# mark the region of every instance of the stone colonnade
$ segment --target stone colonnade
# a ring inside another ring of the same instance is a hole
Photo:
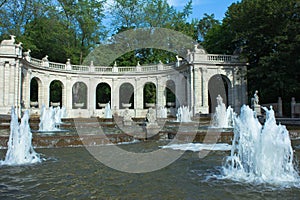
[[[105,83],[110,87],[111,93],[111,99],[110,104],[113,112],[121,116],[124,109],[120,107],[120,87],[125,83],[129,84],[133,87],[134,95],[134,108],[129,110],[132,117],[145,117],[147,110],[144,106],[143,90],[146,83],[151,83],[155,85],[156,91],[156,107],[167,107],[166,92],[167,83],[171,81],[175,86],[175,92],[176,100],[174,109],[182,105],[189,106],[194,116],[201,113],[206,114],[213,111],[217,94],[221,93],[227,104],[230,105],[238,111],[241,105],[247,102],[246,81],[244,75],[246,71],[246,63],[239,61],[238,56],[207,54],[204,49],[196,47],[193,51],[189,51],[185,60],[172,64],[158,64],[145,66],[127,67],[108,67],[71,65],[69,59],[66,64],[49,62],[46,58],[42,60],[35,59],[30,57],[29,52],[22,53],[22,47],[12,41],[8,44],[2,42],[0,46],[0,91],[3,95],[0,98],[0,114],[8,114],[12,105],[21,109],[31,109],[32,113],[38,113],[42,105],[50,106],[50,84],[54,81],[60,81],[62,88],[62,95],[60,105],[65,107],[69,117],[87,117],[96,116],[103,117],[103,109],[97,109],[96,94],[96,89],[99,83]],[[75,83],[84,83],[87,89],[85,107],[83,108],[78,107],[74,108],[73,89]],[[38,101],[35,108],[31,105],[30,98],[31,94],[30,85],[33,79],[37,80],[38,88]],[[221,80],[222,85],[217,84]]]

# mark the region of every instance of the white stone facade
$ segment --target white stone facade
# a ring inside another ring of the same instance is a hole
[[[120,107],[120,88],[122,84],[129,83],[133,88],[134,108],[129,110],[132,117],[145,117],[148,110],[144,107],[145,103],[143,96],[143,89],[146,83],[153,83],[156,88],[156,107],[163,107],[167,105],[166,98],[166,92],[167,82],[170,81],[175,84],[175,91],[176,101],[173,110],[182,105],[189,106],[194,116],[201,113],[206,114],[214,111],[216,97],[220,92],[223,99],[227,99],[227,105],[231,105],[237,112],[241,105],[247,103],[247,92],[246,81],[244,76],[246,71],[246,63],[239,61],[237,56],[227,55],[219,55],[207,54],[204,49],[198,49],[196,46],[193,51],[189,51],[187,55],[187,59],[173,64],[164,64],[160,63],[156,65],[127,67],[103,67],[90,65],[86,66],[72,65],[69,59],[66,64],[49,62],[46,57],[41,60],[35,59],[30,57],[29,52],[22,53],[22,48],[20,44],[15,44],[13,40],[1,42],[0,51],[0,114],[8,114],[12,106],[18,107],[20,114],[23,109],[30,109],[32,113],[38,113],[43,104],[49,107],[50,103],[50,85],[52,81],[57,80],[61,82],[62,90],[62,97],[59,105],[65,107],[69,117],[89,117],[93,116],[104,117],[104,108],[97,110],[96,93],[96,89],[99,83],[105,83],[110,87],[111,93],[110,105],[113,113],[122,116],[125,109]],[[75,103],[79,103],[74,101],[72,93],[73,87],[76,82],[83,82],[87,89],[85,108],[74,107]],[[37,102],[30,102],[30,84],[33,78],[38,82],[38,98]],[[217,84],[218,80],[222,80],[226,82],[225,86]],[[33,104],[37,104],[37,108],[32,108]]]

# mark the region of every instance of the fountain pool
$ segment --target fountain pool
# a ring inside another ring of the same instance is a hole
[[[80,147],[76,148],[54,148],[36,149],[37,152],[47,156],[47,160],[39,164],[24,166],[1,166],[0,187],[0,199],[20,198],[29,199],[89,199],[93,198],[98,199],[209,199],[277,199],[297,199],[300,195],[300,191],[298,187],[284,188],[266,184],[257,184],[233,181],[228,179],[219,179],[214,176],[221,174],[220,170],[223,160],[229,153],[228,151],[212,151],[204,159],[199,159],[198,152],[188,151],[184,153],[182,157],[170,165],[160,170],[149,173],[141,174],[133,174],[120,172],[107,167],[91,156],[85,148]],[[142,152],[154,150],[166,144],[166,141],[148,141],[139,143],[124,145],[120,145],[120,147],[129,151]],[[300,157],[300,148],[295,148],[295,156]],[[293,146],[295,147],[300,145],[300,141],[295,139]],[[5,156],[5,150],[0,150],[1,159]],[[103,148],[100,146],[94,148]]]
[[[31,165],[15,166],[11,166],[1,165],[0,190],[0,199],[12,199],[16,198],[33,199],[47,199],[51,198],[66,199],[88,199],[92,198],[99,199],[231,199],[235,198],[240,199],[273,199],[277,198],[296,199],[300,194],[300,183],[294,182],[291,184],[273,184],[272,182],[250,181],[237,181],[228,177],[224,176],[224,161],[230,153],[228,144],[217,143],[216,145],[206,145],[198,143],[192,143],[176,145],[176,143],[171,144],[169,139],[162,140],[148,140],[140,142],[130,142],[117,145],[118,147],[129,152],[142,153],[149,153],[163,148],[171,154],[177,151],[186,150],[181,157],[165,167],[158,170],[146,173],[131,173],[121,172],[108,167],[95,158],[91,153],[91,149],[100,152],[106,149],[108,145],[100,145],[92,146],[88,149],[81,146],[69,148],[71,147],[43,148],[34,149],[41,155],[43,162]],[[294,139],[291,144],[294,150],[293,158],[297,159],[300,155],[300,140]],[[79,125],[85,130],[87,136],[92,133],[95,128],[94,123],[99,121],[95,120],[86,127],[86,121]],[[194,130],[200,127],[197,126],[193,127],[189,124],[184,123],[183,129],[187,131],[184,135],[189,133],[188,129]],[[0,149],[0,159],[5,158],[6,150]],[[112,153],[111,158],[119,156]],[[298,164],[295,170],[300,170]],[[139,164],[144,161],[136,160]],[[203,152],[208,155],[202,157]],[[52,135],[48,137],[53,137],[56,135]]]

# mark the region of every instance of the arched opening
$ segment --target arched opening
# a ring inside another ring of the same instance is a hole
[[[41,88],[41,81],[37,78],[35,77],[31,79],[30,84],[30,107],[35,107],[35,108],[39,107],[39,100],[41,99],[39,99]]]
[[[50,97],[49,106],[62,106],[62,94],[63,84],[62,82],[58,80],[55,80],[50,83]]]
[[[75,109],[81,108],[82,109],[86,109],[87,107],[87,87],[85,83],[81,82],[77,82],[73,85],[72,90],[72,108]]]
[[[218,74],[211,77],[208,83],[208,99],[209,109],[209,113],[214,113],[217,105],[217,96],[219,95],[222,97],[224,105],[225,104],[227,108],[228,106],[230,101],[230,95],[229,93],[231,84],[229,78],[224,75]]]
[[[167,107],[174,107],[176,104],[176,97],[175,82],[172,80],[168,80],[166,86],[166,91],[165,89],[166,95],[166,103]]]
[[[134,88],[132,84],[128,83],[124,83],[120,86],[119,91],[119,101],[120,99],[119,104],[120,102],[119,108],[123,109],[127,108],[132,109],[134,109]]]
[[[111,87],[106,83],[101,83],[97,85],[96,90],[96,109],[98,109],[102,108],[109,102],[111,102]]]
[[[156,87],[154,83],[150,82],[149,82],[145,84],[143,90],[144,109],[148,109],[146,108],[153,107],[156,103]]]

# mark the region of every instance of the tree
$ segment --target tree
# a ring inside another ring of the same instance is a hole
[[[1,4],[0,19],[0,33],[1,37],[5,37],[8,35],[15,35],[16,37],[20,37],[24,32],[24,26],[29,22],[38,14],[43,13],[47,13],[47,11],[49,7],[49,0],[43,0],[39,1],[35,0],[13,0],[11,1],[2,1]]]
[[[217,26],[208,31],[203,45],[213,50],[216,45],[215,52],[235,52],[232,50],[237,49],[241,56],[247,58],[249,63],[248,72],[248,78],[249,94],[252,94],[254,90],[259,90],[262,103],[276,101],[278,96],[281,96],[285,102],[290,102],[290,99],[293,95],[300,99],[300,84],[299,80],[300,70],[300,57],[299,53],[300,43],[300,20],[299,1],[295,0],[244,0],[240,2],[232,4],[229,8],[220,26]]]
[[[192,6],[192,1],[188,2],[182,11],[178,11],[173,7],[168,4],[167,0],[156,0],[152,1],[138,0],[131,1],[125,0],[116,0],[110,9],[114,12],[110,13],[113,20],[112,27],[117,30],[116,34],[132,29],[142,28],[146,28],[149,30],[155,30],[155,28],[166,28],[178,31],[191,37],[196,41],[197,37],[197,32],[195,27],[198,21],[194,19],[191,23],[187,22],[187,17],[191,14]],[[141,64],[159,63],[160,61],[167,63],[176,61],[176,53],[166,51],[161,49],[149,48],[131,50],[120,58],[116,59],[118,66],[135,66],[139,60]],[[168,38],[172,43],[172,35]],[[167,35],[160,36],[168,39]],[[143,35],[134,35],[137,37],[141,37]]]
[[[216,21],[214,14],[209,15],[206,13],[205,13],[203,18],[200,20],[199,21],[198,26],[197,24],[198,28],[199,36],[202,41],[203,41],[203,40],[207,34],[207,32],[213,28],[218,25],[220,25],[220,23],[217,19]]]
[[[76,47],[80,50],[79,63],[81,64],[84,58],[89,52],[90,48],[94,47],[96,43],[98,43],[101,37],[102,37],[106,34],[101,30],[103,30],[102,21],[104,16],[104,12],[103,7],[106,0],[100,0],[96,1],[92,0],[83,0],[79,1],[73,0],[58,0],[58,4],[62,10],[60,14],[64,20],[68,28],[73,30],[74,38],[73,38],[75,49]]]
[[[151,83],[146,83],[143,90],[143,94],[144,102],[149,103],[156,103],[156,88],[155,84]]]
[[[24,48],[32,50],[32,55],[40,59],[46,55],[48,55],[51,61],[60,62],[66,62],[67,58],[71,58],[71,62],[75,64],[81,64],[83,59],[105,34],[104,29],[102,25],[104,0],[92,1],[94,0],[44,0],[40,1],[34,0],[26,0],[14,1],[4,1],[0,13],[0,39],[6,38],[11,34],[17,36],[17,41],[22,41]]]

